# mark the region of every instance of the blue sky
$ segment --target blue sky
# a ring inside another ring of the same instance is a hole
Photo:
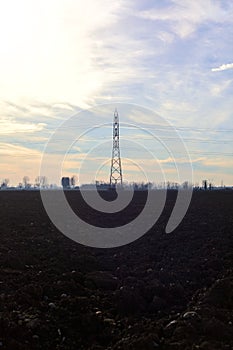
[[[71,0],[48,1],[10,0],[1,4],[0,23],[0,139],[1,178],[9,178],[12,184],[19,183],[24,175],[28,175],[32,183],[39,173],[41,156],[45,145],[53,131],[63,122],[81,110],[110,102],[113,108],[108,121],[112,122],[114,109],[117,102],[140,105],[144,112],[139,117],[137,109],[126,115],[123,105],[118,110],[122,123],[134,123],[145,126],[169,142],[171,131],[157,131],[156,113],[173,125],[184,140],[193,163],[194,175],[193,182],[199,182],[203,179],[208,179],[219,185],[223,179],[225,184],[233,184],[233,161],[232,157],[233,109],[232,89],[233,75],[233,4],[231,0],[196,0],[142,1],[122,0],[118,1],[96,0],[77,1]],[[151,181],[156,181],[158,177],[144,153],[124,148],[124,141],[132,139],[154,151],[161,164],[168,180],[177,180],[171,169],[171,163],[168,155],[140,133],[126,128],[122,131],[122,155],[125,159],[124,172],[127,180],[143,179],[133,164],[144,160],[143,167]],[[67,159],[61,174],[70,175],[79,171],[80,163],[90,147],[94,147],[104,139],[111,138],[111,128],[104,128],[90,136],[91,141],[76,142],[77,154],[72,152],[74,158]],[[85,181],[92,181],[97,176],[91,172],[99,163],[98,155],[93,154],[92,161],[84,175]],[[101,113],[90,113],[89,124],[108,122],[106,114],[101,120]],[[103,180],[108,178],[108,156],[106,151],[101,161],[107,158],[105,169],[100,175]],[[51,157],[51,163],[56,161],[57,145]],[[176,154],[176,162],[182,165],[182,155]],[[58,180],[48,174],[50,183]],[[111,142],[107,149],[111,155]]]

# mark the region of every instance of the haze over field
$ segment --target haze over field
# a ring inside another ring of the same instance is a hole
[[[171,131],[159,130],[157,114],[175,126],[183,139],[190,154],[194,171],[194,183],[207,178],[219,186],[222,180],[228,185],[233,185],[233,159],[232,146],[233,120],[232,116],[233,104],[232,93],[233,71],[232,39],[233,35],[233,4],[231,0],[172,0],[156,1],[122,0],[116,1],[98,0],[75,1],[69,0],[42,0],[38,2],[27,0],[10,0],[1,4],[0,21],[0,144],[1,178],[9,178],[11,184],[17,184],[28,174],[32,183],[39,172],[41,155],[52,132],[64,121],[82,109],[91,108],[99,104],[111,103],[113,107],[121,102],[118,108],[121,123],[139,124],[166,141],[174,137]],[[121,147],[123,162],[123,170],[127,180],[144,179],[134,163],[141,164],[142,159],[149,180],[156,182],[157,176],[144,153],[133,151],[135,145],[124,147],[124,140],[135,140],[148,149],[153,150],[168,179],[174,180],[172,161],[169,156],[155,145],[142,130],[122,129]],[[79,171],[80,163],[88,151],[107,138],[111,141],[111,127],[106,127],[89,135],[75,144],[70,156],[66,160],[62,173],[69,176]],[[112,122],[114,109],[110,109],[91,113],[92,120],[82,125],[83,129],[99,123]],[[107,164],[100,178],[108,181],[109,165],[107,157],[111,157],[111,143],[104,154],[93,154],[92,161],[102,163],[106,158]],[[95,179],[91,165],[84,175],[86,182]],[[59,146],[55,145],[51,157],[51,165],[55,162]],[[177,165],[184,162],[182,155],[176,154]],[[128,108],[129,104],[136,104],[143,107]],[[48,178],[52,183],[58,179]]]

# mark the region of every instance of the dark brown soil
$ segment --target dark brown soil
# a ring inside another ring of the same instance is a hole
[[[149,232],[136,242],[123,247],[111,249],[95,249],[82,246],[70,240],[57,231],[47,216],[43,208],[39,192],[23,191],[19,192],[1,191],[0,197],[0,348],[12,350],[19,349],[44,349],[95,350],[99,349],[148,350],[156,349],[173,350],[189,350],[195,349],[208,350],[233,349],[233,191],[202,191],[194,193],[191,205],[185,218],[178,228],[172,234],[165,234],[164,229],[176,197],[176,192],[169,192],[166,207],[158,223]],[[88,218],[92,219],[93,212],[81,204],[78,192],[67,192],[68,200]],[[132,219],[145,198],[140,193],[128,211],[128,217]],[[112,217],[112,226],[116,220],[119,225],[121,216]]]

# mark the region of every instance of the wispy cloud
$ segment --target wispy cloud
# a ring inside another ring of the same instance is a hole
[[[216,68],[214,68],[210,69],[214,72],[218,71],[222,71],[226,70],[233,69],[233,63],[227,63],[229,64],[224,64]]]
[[[41,123],[36,124],[32,123],[19,123],[9,119],[5,118],[0,120],[0,133],[1,135],[5,135],[21,133],[32,133],[40,131],[44,129],[45,124]]]
[[[229,88],[232,83],[232,81],[230,78],[229,80],[225,80],[220,83],[216,84],[214,84],[210,87],[210,91],[213,96],[216,97],[221,96],[225,91],[225,90]]]
[[[158,6],[158,8],[154,8],[142,12],[141,15],[144,18],[156,21],[165,21],[169,23],[167,29],[182,38],[187,38],[196,31],[200,25],[208,21],[215,22],[221,22],[224,20],[226,21],[229,17],[226,9],[222,6],[220,2],[210,0],[206,0],[203,7],[203,1],[197,0],[194,2],[187,0],[170,0],[170,6]]]
[[[41,156],[41,153],[39,152],[26,147],[20,146],[18,144],[18,146],[6,143],[0,143],[0,155],[8,157],[9,156],[16,156],[14,157],[21,156],[27,156],[29,153],[29,155],[34,157],[37,156]]]

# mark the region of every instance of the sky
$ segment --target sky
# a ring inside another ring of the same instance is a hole
[[[51,169],[55,166],[59,152],[66,154],[60,174],[64,176],[78,175],[80,182],[90,182],[97,179],[107,181],[109,177],[111,152],[111,125],[115,108],[117,107],[121,124],[121,151],[124,180],[161,182],[164,173],[167,181],[187,180],[197,184],[207,179],[217,185],[233,185],[233,103],[232,94],[233,72],[233,2],[229,0],[144,0],[120,0],[116,1],[102,0],[43,0],[39,1],[25,0],[1,0],[0,27],[0,155],[1,168],[0,181],[8,177],[12,186],[18,184],[26,174],[32,184],[39,174],[45,146],[58,127],[62,128],[63,123],[76,115],[75,129],[69,128],[61,136],[70,139],[77,130],[77,140],[68,151],[57,144],[49,148]],[[176,166],[185,168],[187,160],[183,154],[176,149],[177,137],[183,139],[190,158],[189,162],[193,169],[193,178],[184,178],[189,175],[181,169],[182,177],[177,177]],[[47,176],[50,183],[59,183],[59,178],[48,172],[41,175]],[[109,125],[96,129],[92,126],[105,123]],[[84,137],[78,136],[92,128]],[[166,148],[173,151],[173,159]],[[109,143],[97,149],[104,141]],[[160,143],[154,140],[160,138]],[[156,166],[153,160],[156,156]]]

